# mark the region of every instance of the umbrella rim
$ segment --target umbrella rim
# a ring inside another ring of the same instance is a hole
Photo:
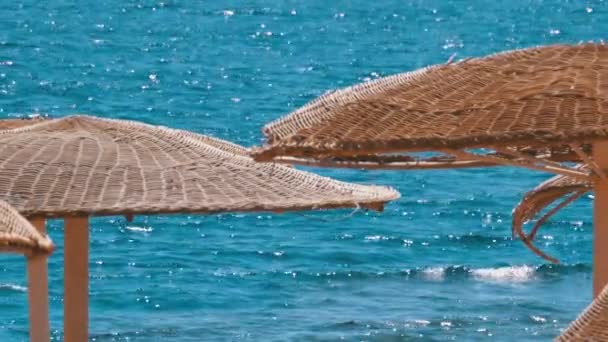
[[[599,128],[575,130],[567,133],[548,130],[531,130],[519,132],[513,132],[490,135],[485,134],[451,138],[430,137],[411,139],[406,138],[379,140],[371,140],[357,141],[347,140],[323,142],[297,142],[290,138],[283,139],[279,142],[251,149],[251,155],[255,161],[271,161],[274,157],[286,156],[302,158],[345,157],[356,157],[360,155],[377,155],[385,153],[426,152],[501,147],[549,147],[573,144],[590,143],[603,140],[608,140],[608,125]]]
[[[2,212],[0,215],[6,215],[9,221],[13,226],[17,226],[26,231],[30,236],[13,232],[0,232],[0,252],[9,253],[14,253],[23,254],[27,256],[40,255],[46,255],[50,254],[55,250],[55,246],[48,235],[40,232],[24,217],[13,207],[7,202],[0,200],[0,205]]]

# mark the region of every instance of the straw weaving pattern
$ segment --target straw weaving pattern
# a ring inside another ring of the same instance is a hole
[[[248,156],[248,150],[237,145],[189,132],[128,121],[113,120],[84,116],[72,116],[60,119],[46,120],[12,129],[0,130],[0,199],[4,199],[25,215],[37,214],[52,217],[71,215],[96,215],[192,212],[208,213],[230,211],[277,211],[319,208],[368,206],[380,209],[385,202],[398,198],[398,193],[390,188],[349,184],[282,166],[268,163],[257,163]]]
[[[415,71],[387,77],[328,93],[309,103],[287,116],[265,126],[264,133],[268,140],[268,145],[254,151],[257,160],[268,160],[277,155],[304,157],[343,156],[379,153],[502,146],[521,147],[577,142],[608,137],[608,45],[587,43],[578,45],[556,45],[524,49],[434,66]]]
[[[28,119],[24,118],[22,119],[6,119],[0,120],[0,130],[7,129],[11,129],[25,126],[40,122],[41,121],[46,119],[40,118]]]
[[[25,254],[47,253],[51,253],[55,247],[47,236],[42,234],[14,209],[6,202],[0,200],[0,252],[13,252]]]
[[[569,326],[556,340],[560,342],[597,341],[608,341],[608,287],[607,285],[598,296]]]

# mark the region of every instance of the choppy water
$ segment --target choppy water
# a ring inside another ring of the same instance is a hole
[[[554,336],[589,302],[591,293],[591,242],[590,201],[587,197],[561,213],[538,236],[542,246],[563,260],[559,267],[544,264],[510,236],[510,210],[524,191],[547,176],[522,170],[498,169],[416,172],[318,171],[344,180],[393,185],[403,193],[402,199],[388,206],[383,214],[342,211],[272,215],[267,214],[139,217],[131,224],[120,218],[96,218],[91,223],[91,334],[94,341],[201,341],[206,340],[302,341],[500,340],[547,340]],[[132,119],[189,129],[248,145],[260,143],[260,126],[329,89],[446,60],[456,52],[461,57],[482,55],[502,50],[532,45],[606,38],[607,4],[601,1],[413,1],[175,1],[79,1],[55,0],[48,4],[31,0],[0,3],[0,118],[39,112],[59,116],[77,112]],[[27,340],[26,284],[22,257],[0,256],[0,341]],[[50,261],[53,340],[62,340],[62,223],[53,221],[49,232],[60,247]]]

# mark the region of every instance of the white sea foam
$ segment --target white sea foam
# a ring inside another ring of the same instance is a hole
[[[389,237],[388,237],[381,235],[367,235],[369,236],[365,236],[365,240],[370,241],[374,241],[389,240]]]
[[[21,292],[27,292],[27,287],[17,285],[13,284],[0,284],[0,290],[9,290]]]
[[[548,320],[544,317],[540,316],[536,316],[532,315],[531,317],[533,321],[540,323],[544,323]]]
[[[414,320],[414,323],[418,325],[425,326],[429,325],[431,322],[427,320]]]
[[[522,266],[517,266],[494,268],[484,268],[471,270],[471,273],[475,279],[485,281],[498,282],[502,283],[525,282],[531,280],[535,274],[535,268],[524,265]]]
[[[425,269],[421,272],[423,272],[425,279],[430,280],[440,281],[444,279],[445,275],[445,269],[442,267],[432,267],[430,268]]]
[[[134,232],[152,232],[154,228],[150,227],[144,227],[130,226],[126,226],[125,229]]]

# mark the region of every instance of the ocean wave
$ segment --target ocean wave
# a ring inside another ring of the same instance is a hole
[[[483,268],[471,270],[471,273],[474,278],[478,280],[510,283],[517,282],[525,282],[533,279],[536,275],[536,268],[525,265],[521,266],[504,267],[494,268]]]
[[[27,287],[22,286],[14,284],[0,284],[0,290],[4,290],[18,292],[27,292]]]
[[[439,235],[435,235],[422,239],[409,236],[381,235],[376,234],[363,236],[364,241],[369,243],[392,244],[399,244],[416,245],[425,243],[442,244],[453,244],[462,246],[473,247],[480,246],[484,247],[488,245],[511,243],[517,240],[512,238],[509,231],[509,233],[504,235],[485,235],[473,233],[460,235],[451,234]],[[350,236],[348,237],[351,239],[354,237]]]
[[[417,329],[428,327],[435,328],[439,327],[448,330],[452,328],[470,326],[487,320],[481,316],[476,317],[462,317],[458,318],[454,317],[450,318],[445,317],[437,318],[438,317],[430,318],[432,317],[413,319],[409,319],[396,321],[392,320],[383,320],[379,321],[375,320],[368,320],[364,321],[354,320],[343,321],[325,324],[320,326],[321,329],[336,330],[357,330],[362,328],[368,330],[370,329],[375,330],[390,329],[394,331],[398,330]]]
[[[593,267],[589,264],[544,264],[537,266],[522,265],[480,268],[473,268],[463,265],[439,266],[387,271],[371,271],[354,270],[324,271],[315,272],[294,270],[261,272],[238,270],[217,270],[212,274],[217,277],[259,278],[276,277],[284,277],[297,278],[301,280],[313,280],[317,279],[330,280],[352,280],[405,278],[405,279],[429,281],[469,280],[499,283],[519,283],[550,278],[577,273],[590,273]]]
[[[91,336],[93,340],[104,340],[117,341],[123,340],[127,341],[132,339],[145,338],[174,338],[178,336],[180,332],[184,333],[178,329],[173,327],[168,327],[164,328],[160,328],[154,328],[134,330],[120,331],[109,332],[92,334]]]
[[[132,232],[146,232],[144,233],[152,232],[154,228],[150,227],[146,227],[130,226],[126,226],[125,229]]]
[[[480,281],[502,283],[515,283],[531,281],[537,279],[543,279],[575,273],[590,273],[592,269],[591,265],[587,264],[572,264],[564,265],[544,264],[539,266],[521,265],[480,268],[473,268],[458,265],[443,267],[435,267],[419,268],[404,272],[410,277],[438,281],[457,279],[471,279],[476,281]]]

